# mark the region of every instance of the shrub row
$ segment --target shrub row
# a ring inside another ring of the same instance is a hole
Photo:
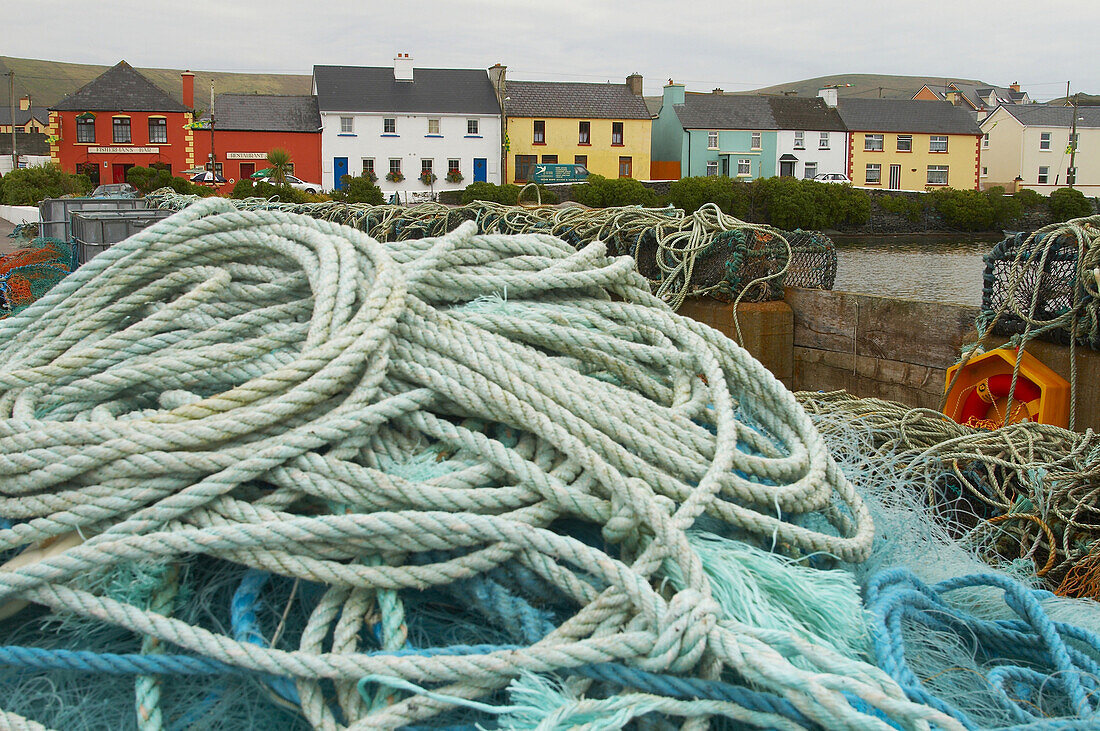
[[[745,182],[722,176],[683,178],[671,184],[669,196],[670,204],[692,213],[707,203],[714,203],[724,212],[747,221],[767,223],[786,230],[844,228],[861,225],[869,220],[871,208],[870,196],[866,192],[847,186],[786,177],[774,177]]]
[[[1056,190],[1047,198],[1033,190],[1023,189],[1010,196],[1005,195],[1002,187],[996,186],[980,192],[975,190],[960,190],[949,188],[935,190],[928,195],[928,202],[942,218],[945,224],[953,228],[969,231],[981,231],[1002,228],[1020,218],[1024,212],[1034,210],[1046,204],[1054,223],[1094,214],[1092,204],[1079,190],[1066,188]],[[881,208],[886,201],[885,197],[878,202]]]
[[[37,205],[43,198],[55,198],[67,195],[87,195],[94,189],[88,176],[65,173],[58,165],[52,163],[46,165],[23,168],[11,171],[0,179],[0,201],[7,205]]]

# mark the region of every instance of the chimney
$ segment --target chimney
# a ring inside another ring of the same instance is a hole
[[[181,73],[182,93],[182,101],[185,106],[192,109],[194,108],[194,74],[188,70]]]
[[[25,95],[20,98],[19,103],[19,109],[22,111],[26,111],[30,109],[31,105],[31,99],[29,95]]]
[[[715,95],[720,95],[724,93],[722,88],[714,88],[711,93]]]
[[[488,75],[490,82],[493,87],[499,103],[503,99],[505,95],[506,75],[507,67],[499,63],[497,63],[488,68]]]
[[[636,96],[643,96],[643,77],[637,73],[633,73],[626,77],[626,84],[630,93]]]
[[[1009,87],[1011,91],[1019,93],[1020,89],[1020,85],[1018,81],[1014,81]]]
[[[835,88],[826,88],[819,90],[817,96],[823,99],[827,106],[834,108],[838,105],[838,90]]]
[[[408,53],[398,53],[394,60],[394,77],[395,81],[410,82],[414,81],[413,64],[413,60]]]
[[[676,84],[670,79],[668,84],[663,87],[663,104],[685,104],[685,86],[682,84]]]

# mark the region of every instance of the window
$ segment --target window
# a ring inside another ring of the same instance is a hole
[[[624,143],[624,126],[622,122],[612,122],[612,139],[611,141],[613,146],[622,146]]]
[[[525,182],[530,178],[538,159],[536,155],[515,155],[515,182]]]
[[[401,174],[401,158],[390,158],[389,161],[389,174]]]
[[[1040,137],[1039,150],[1051,150],[1051,133],[1047,132],[1040,133]]]
[[[79,119],[78,117],[76,127],[76,143],[95,143],[95,122],[94,118]]]
[[[429,174],[433,173],[433,159],[421,159],[421,174],[427,173]]]
[[[460,159],[448,159],[448,174],[452,173],[456,173],[460,171]]]
[[[149,140],[151,144],[164,144],[168,143],[166,118],[151,118],[148,120]]]
[[[983,166],[981,169],[981,176],[983,177],[987,177],[988,175],[988,167]]]
[[[371,175],[375,175],[375,162],[373,158],[362,158],[362,173],[369,178]]]
[[[912,135],[899,135],[897,137],[896,151],[901,152],[912,152]]]
[[[475,119],[467,119],[467,135],[479,135],[479,120]]]
[[[819,140],[819,149],[829,149],[829,132],[821,132]]]
[[[804,138],[804,131],[794,131],[794,149],[799,150],[805,149]]]
[[[740,158],[738,161],[737,172],[738,176],[751,176],[751,159],[747,158]]]
[[[708,149],[719,149],[719,135],[717,130],[713,130],[708,132]]]
[[[440,135],[440,120],[436,118],[437,119],[428,119],[427,122],[428,127],[427,132],[428,135]]]
[[[590,121],[579,121],[578,144],[583,145],[590,145]]]
[[[758,132],[751,132],[751,149],[761,149],[762,141],[762,133]]]
[[[558,158],[556,154],[554,155],[542,155],[542,164],[557,164]]]
[[[535,120],[533,123],[533,144],[545,144],[546,141],[545,136],[545,120]]]
[[[117,117],[113,119],[113,143],[131,143],[131,133],[130,118]]]
[[[706,176],[718,176],[718,163],[717,159],[712,161],[707,161],[706,166]]]
[[[575,160],[573,164],[583,166],[587,169],[587,155],[575,155]]]
[[[944,153],[948,152],[948,140],[947,136],[930,135],[929,151],[935,153]]]
[[[948,185],[948,166],[942,165],[929,165],[927,168],[927,185]]]
[[[817,174],[817,162],[806,162],[804,169],[804,179],[813,179]]]
[[[354,131],[354,118],[349,116],[340,116],[340,134],[352,134]]]
[[[865,134],[864,147],[864,151],[883,151],[884,147],[884,138],[883,134]]]
[[[988,148],[989,146],[989,133],[985,133],[984,135],[983,133],[982,146],[984,148]]]
[[[619,156],[619,178],[630,178],[632,175],[632,158],[629,156]]]
[[[876,185],[881,184],[881,164],[867,164],[865,171],[865,183],[869,185]]]
[[[213,165],[213,171],[218,175],[222,175],[223,171],[223,163],[218,162]],[[211,165],[208,161],[204,166],[204,170],[211,171]]]
[[[396,118],[384,118],[383,123],[384,131],[383,129],[383,134],[396,134]]]
[[[1037,184],[1047,184],[1049,177],[1049,166],[1041,166],[1038,169]]]

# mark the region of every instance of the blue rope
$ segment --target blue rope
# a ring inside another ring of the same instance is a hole
[[[908,664],[902,629],[905,621],[921,624],[935,631],[953,633],[976,644],[977,656],[996,665],[985,675],[999,710],[1003,710],[1023,728],[1046,729],[1075,728],[1078,720],[1093,728],[1100,726],[1100,719],[1090,697],[1100,689],[1100,637],[1086,630],[1050,619],[1040,602],[1051,595],[1002,576],[983,574],[954,578],[929,586],[905,569],[895,568],[875,574],[867,588],[867,608],[872,618],[872,635],[878,663],[897,681],[912,700],[930,705],[956,718],[967,728],[980,728],[967,714],[927,689]],[[944,601],[943,595],[955,590],[983,586],[1003,589],[1005,603],[1020,618],[1008,620],[982,620],[958,609]],[[1034,698],[1041,693],[1063,695],[1078,719],[1052,719],[1038,715],[1035,708],[1016,699]]]

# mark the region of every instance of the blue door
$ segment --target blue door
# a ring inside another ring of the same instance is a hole
[[[348,174],[348,157],[339,157],[334,159],[334,190],[342,190],[344,185],[341,179],[343,176]]]
[[[484,158],[474,158],[473,168],[474,182],[487,182],[487,160]]]

